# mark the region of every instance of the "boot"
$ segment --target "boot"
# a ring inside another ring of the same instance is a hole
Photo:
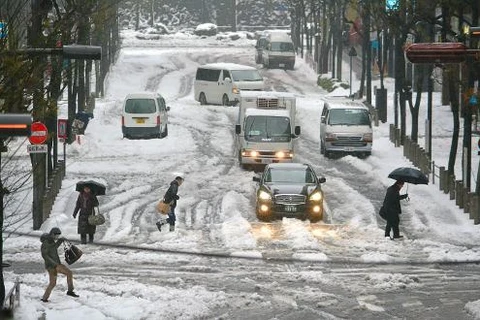
[[[86,238],[87,238],[86,234],[81,234],[81,244],[86,244],[87,243]]]
[[[89,234],[89,243],[93,243],[94,238],[94,234]]]

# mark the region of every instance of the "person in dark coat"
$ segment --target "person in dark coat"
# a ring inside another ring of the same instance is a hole
[[[85,186],[78,196],[75,209],[74,208],[73,218],[77,218],[76,217],[79,212],[78,225],[77,231],[81,236],[81,243],[86,245],[87,233],[89,236],[89,242],[92,243],[94,239],[94,234],[96,231],[96,226],[88,224],[88,217],[94,213],[94,207],[99,205],[97,197],[93,194],[88,186]]]
[[[171,183],[166,193],[165,193],[163,201],[170,204],[170,211],[168,214],[168,218],[164,221],[158,221],[156,224],[160,232],[162,224],[168,223],[170,226],[169,230],[174,232],[175,228],[176,217],[175,214],[175,209],[177,204],[177,200],[179,200],[178,191],[179,186],[183,183],[184,179],[180,176],[177,176]]]
[[[388,188],[384,199],[383,206],[385,210],[386,220],[387,222],[385,230],[385,237],[389,237],[391,239],[398,238],[404,237],[400,235],[399,228],[401,209],[400,200],[407,199],[409,194],[400,195],[400,190],[403,186],[404,182],[398,179],[395,183]],[[392,238],[390,234],[391,230],[393,230],[393,238]]]
[[[67,295],[74,297],[79,297],[74,291],[72,271],[66,266],[61,263],[58,253],[58,247],[64,242],[65,238],[60,238],[61,232],[59,228],[55,227],[48,232],[42,235],[40,239],[42,243],[41,248],[41,254],[45,264],[45,268],[49,275],[49,283],[41,300],[42,302],[47,302],[52,290],[56,285],[58,272],[59,273],[65,274],[67,278]]]

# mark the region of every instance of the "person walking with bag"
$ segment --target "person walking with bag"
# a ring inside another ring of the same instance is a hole
[[[85,186],[78,196],[73,214],[74,220],[79,214],[78,221],[78,226],[77,231],[81,236],[81,243],[86,245],[87,241],[87,233],[89,236],[89,243],[92,243],[94,239],[94,235],[96,231],[96,225],[90,225],[88,221],[88,217],[94,214],[94,208],[99,205],[97,197],[93,194],[88,186]]]
[[[174,232],[175,228],[175,224],[176,220],[175,209],[177,204],[177,200],[179,200],[178,191],[179,186],[181,186],[184,180],[182,176],[178,176],[171,182],[167,191],[164,196],[163,201],[170,204],[170,211],[166,220],[161,220],[156,223],[158,230],[161,231],[161,226],[167,223],[170,225],[169,230]]]
[[[400,195],[400,189],[404,186],[404,181],[398,180],[387,189],[383,204],[383,207],[385,211],[385,218],[387,222],[385,230],[385,236],[393,240],[394,239],[403,238],[399,231],[399,227],[401,210],[400,200],[407,199],[409,194]],[[393,238],[390,234],[393,229]]]
[[[55,227],[48,232],[42,235],[40,239],[42,243],[41,248],[41,254],[45,264],[45,269],[47,270],[49,277],[49,283],[41,300],[44,302],[49,302],[49,297],[53,289],[56,285],[58,272],[66,275],[68,288],[66,294],[73,297],[80,297],[74,291],[72,271],[66,266],[61,263],[58,253],[58,248],[65,240],[64,238],[60,238],[61,232],[59,228]]]

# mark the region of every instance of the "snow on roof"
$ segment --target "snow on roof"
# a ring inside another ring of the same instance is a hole
[[[204,68],[219,69],[238,70],[257,70],[255,67],[238,64],[234,63],[221,62],[217,63],[212,63],[204,65],[198,68]]]
[[[268,99],[277,98],[295,98],[295,94],[288,92],[268,91],[241,91],[239,95],[243,98],[264,98]]]
[[[276,109],[278,108],[272,109],[265,109],[251,108],[247,108],[245,111],[245,117],[253,115],[268,116],[286,117],[290,117],[290,114],[288,110],[284,109]],[[271,114],[274,112],[276,114]]]
[[[205,24],[201,24],[196,27],[197,32],[199,30],[207,30],[216,29],[217,27],[217,25],[210,23],[203,23]]]

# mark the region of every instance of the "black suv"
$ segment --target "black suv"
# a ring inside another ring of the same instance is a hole
[[[303,219],[308,219],[312,222],[316,222],[323,219],[323,202],[324,196],[320,185],[327,180],[323,177],[318,177],[311,166],[309,164],[293,163],[274,163],[266,166],[261,177],[253,177],[253,180],[259,183],[256,195],[256,214],[259,220],[264,221],[269,221],[276,218],[287,217],[293,217]]]

